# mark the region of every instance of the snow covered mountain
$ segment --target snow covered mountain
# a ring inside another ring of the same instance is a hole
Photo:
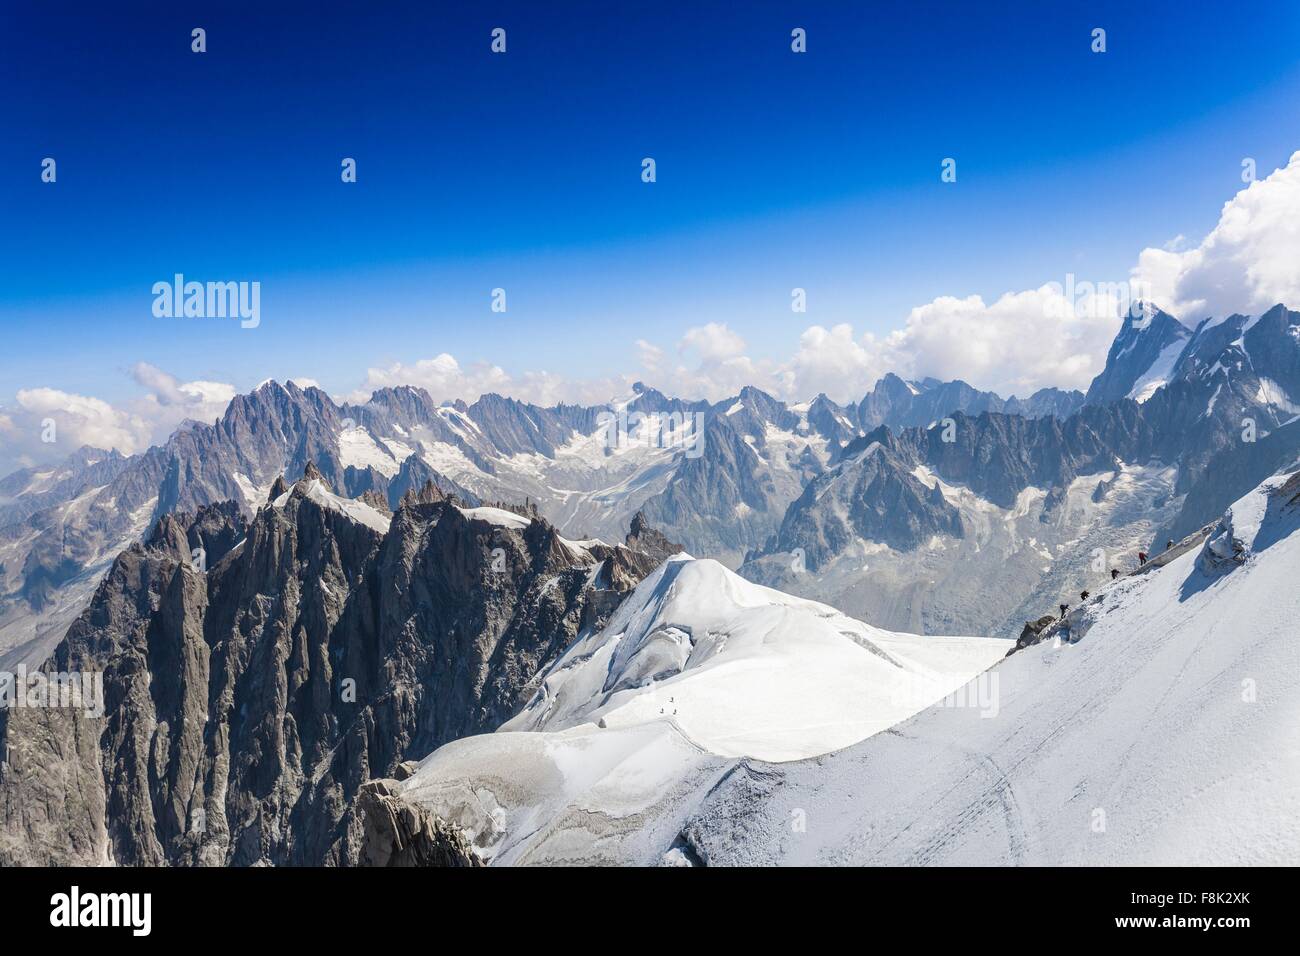
[[[458,740],[433,753],[405,780],[384,785],[385,792],[464,832],[480,858],[499,863],[550,863],[584,860],[655,862],[673,840],[681,821],[660,811],[678,792],[717,783],[736,757],[795,760],[835,751],[887,728],[948,694],[1004,656],[1012,642],[985,638],[927,638],[873,629],[828,607],[748,583],[714,561],[677,556],[643,581],[601,631],[582,637],[545,671],[539,689],[522,711],[493,734]],[[385,858],[393,848],[371,846],[370,853]],[[382,842],[395,836],[380,830],[370,840]]]
[[[1035,419],[987,413],[972,417],[955,413],[927,428],[879,429],[847,445],[839,459],[811,480],[788,510],[777,533],[748,557],[740,572],[753,580],[822,601],[883,626],[929,633],[1016,633],[1045,591],[1065,601],[1108,580],[1110,569],[1131,567],[1139,550],[1153,551],[1196,530],[1265,477],[1300,460],[1300,418],[1290,397],[1300,391],[1300,314],[1277,306],[1260,316],[1203,322],[1194,333],[1159,310],[1126,321],[1089,396],[1121,395],[1118,401],[1090,404],[1065,419]]]
[[[1085,399],[1088,404],[1103,404],[1129,398],[1143,403],[1171,379],[1176,364],[1192,334],[1190,330],[1174,317],[1154,307],[1139,304],[1125,315],[1121,328],[1109,350],[1105,367],[1091,383]]]
[[[815,721],[802,721],[801,681],[761,686],[762,654],[747,640],[703,697],[689,686],[709,673],[685,654],[672,620],[695,624],[691,594],[663,593],[667,574],[646,580],[600,636],[551,666],[542,689],[521,716],[497,734],[458,740],[433,753],[405,781],[375,781],[386,801],[466,836],[463,846],[494,864],[599,863],[744,865],[793,864],[1039,864],[1286,864],[1300,854],[1300,757],[1291,741],[1300,724],[1300,648],[1293,628],[1300,606],[1293,570],[1300,565],[1300,480],[1300,475],[1271,479],[1235,504],[1220,522],[1146,567],[1103,587],[1037,642],[985,669],[990,660],[968,641],[948,660],[949,676],[969,664],[975,677],[939,702],[846,749],[790,762],[724,757],[736,739],[725,733],[720,748],[683,727],[682,711],[705,704],[720,712],[719,729],[741,710],[757,722],[746,745],[756,749],[764,731],[788,731],[817,751],[827,743]],[[824,637],[807,644],[772,621],[801,609],[785,598],[763,603],[760,591],[725,590],[732,612],[763,621],[764,645],[813,653]],[[875,644],[897,663],[920,646],[939,647],[893,634],[893,645]],[[389,859],[395,832],[382,824],[368,835],[377,858]],[[844,639],[879,641],[879,632],[857,626]],[[844,618],[812,611],[839,631]],[[839,712],[849,715],[856,703],[851,693]],[[725,671],[737,667],[732,695]]]
[[[992,634],[1005,639],[1082,590],[1117,596],[1181,565],[1180,547],[1158,558],[1151,572],[1109,587],[1109,569],[1127,570],[1137,549],[1195,533],[1251,487],[1300,458],[1300,314],[1278,307],[1262,315],[1201,322],[1164,373],[1177,331],[1158,318],[1125,327],[1107,380],[1126,397],[1073,409],[1081,397],[1058,392],[1006,403],[962,385],[883,379],[862,404],[841,406],[824,397],[790,406],[752,387],[719,404],[675,400],[645,387],[610,407],[538,407],[488,394],[474,403],[437,404],[419,388],[383,389],[362,405],[338,405],[318,389],[268,383],[234,401],[214,425],[190,423],[161,446],[131,459],[83,448],[58,467],[22,471],[0,482],[0,670],[21,663],[104,672],[111,714],[49,721],[28,710],[0,713],[0,858],[10,861],[194,863],[700,861],[715,851],[687,826],[705,794],[778,761],[833,760],[896,734],[892,728],[1000,659],[1006,641],[915,634]],[[1261,566],[1290,551],[1279,544],[1289,511],[1267,500],[1256,534],[1246,509],[1213,535],[1197,568],[1207,581],[1162,614],[1219,615],[1206,601],[1257,555]],[[1108,624],[1095,598],[1069,619],[1076,634]],[[703,547],[703,559],[672,558],[676,549],[653,525]],[[993,671],[1015,675],[1045,652],[1034,646]],[[742,579],[725,568],[746,553]]]
[[[1160,523],[1172,520],[1179,506],[1173,491],[1178,469],[1161,462],[1139,406],[1129,403],[1089,407],[1065,421],[987,414],[972,419],[955,413],[950,424],[893,431],[883,427],[851,444],[838,463],[812,481],[789,510],[778,533],[739,570],[749,579],[828,603],[880,625],[924,633],[984,633],[1013,636],[1026,618],[1036,617],[1045,591],[1064,600],[1107,579],[1111,567],[1129,567]]]
[[[1019,652],[998,667],[998,709],[992,719],[971,708],[937,706],[857,746],[817,761],[778,765],[744,762],[709,792],[680,796],[684,804],[700,798],[682,831],[692,855],[713,865],[768,864],[1288,865],[1300,856],[1300,753],[1293,743],[1300,726],[1300,650],[1295,625],[1300,609],[1294,570],[1300,566],[1300,475],[1271,479],[1233,505],[1201,545],[1148,572],[1119,579],[1072,612],[1060,636]],[[796,809],[816,825],[794,831],[790,818]]]
[[[1293,462],[1300,451],[1294,426],[1300,419],[1300,313],[1279,305],[1253,317],[1237,315],[1200,322],[1171,370],[1169,384],[1155,392],[1142,407],[1147,420],[1164,441],[1161,458],[1180,464],[1176,491],[1187,498],[1176,519],[1160,530],[1156,542],[1166,537],[1180,538],[1211,519],[1228,503],[1244,494],[1269,475]]]
[[[25,469],[0,481],[0,666],[39,663],[63,635],[114,558],[165,514],[234,499],[249,516],[263,503],[272,484],[282,475],[294,481],[312,461],[328,483],[346,497],[372,493],[394,509],[404,494],[429,482],[469,504],[488,501],[531,502],[571,538],[618,537],[637,511],[695,550],[734,565],[776,530],[790,502],[862,429],[859,406],[839,406],[824,397],[791,407],[752,387],[718,404],[672,399],[639,383],[629,397],[604,407],[536,406],[489,394],[472,403],[437,403],[420,388],[380,389],[366,403],[337,405],[319,388],[266,382],[248,395],[237,396],[215,424],[188,422],[164,444],[131,458],[84,448],[52,468]],[[871,421],[901,422],[925,414],[947,387],[940,383],[904,384],[907,400],[872,410]],[[953,382],[957,401],[1008,406],[996,396]],[[876,393],[897,390],[881,382]]]
[[[57,468],[27,469],[0,481],[0,667],[42,661],[82,609],[115,556],[166,514],[233,499],[251,516],[281,474],[294,481],[312,460],[330,486],[348,498],[369,494],[395,508],[404,494],[429,482],[471,505],[484,501],[530,502],[570,538],[617,538],[637,512],[694,552],[734,566],[783,552],[824,550],[823,543],[792,532],[814,523],[847,558],[833,581],[815,588],[766,569],[753,578],[843,605],[852,612],[893,627],[956,633],[1014,624],[1018,609],[1041,582],[1072,593],[1086,582],[1076,573],[1041,579],[1063,563],[1086,566],[1080,546],[1120,554],[1191,531],[1300,451],[1300,314],[1278,306],[1259,316],[1205,320],[1192,332],[1157,310],[1126,321],[1085,406],[1081,395],[1045,389],[1026,400],[1002,398],[962,383],[885,377],[858,403],[841,406],[825,397],[789,406],[752,387],[716,404],[673,399],[643,385],[607,407],[540,407],[488,394],[475,402],[438,404],[423,390],[407,387],[379,390],[366,403],[338,405],[319,389],[269,383],[236,398],[215,424],[187,423],[163,445],[129,458],[83,448]],[[980,427],[989,444],[976,455],[922,455],[895,477],[862,486],[855,504],[830,496],[853,520],[821,519],[802,497],[839,468],[846,450],[883,425],[896,432],[959,421],[1007,422],[1015,418],[1031,427]],[[1093,427],[1092,409],[1142,398],[1135,436],[1109,436],[1084,469],[1073,467],[1051,440],[1016,449],[1013,442],[1054,420],[1065,433]],[[968,593],[934,599],[931,582],[949,581],[942,561],[915,576],[916,555],[940,545],[961,554],[981,587],[1005,589],[1014,600],[976,603]],[[1056,504],[1086,499],[1069,481],[1093,475],[1098,496],[1133,468],[1145,469],[1128,506],[1091,508],[1082,519],[1099,533],[1073,534]],[[994,528],[1014,527],[1002,544],[968,533],[995,514]],[[865,568],[886,574],[879,589],[855,573]],[[1014,497],[1028,489],[1042,497],[1042,509]],[[1000,577],[994,563],[1010,556],[1011,575]],[[1038,535],[1034,520],[1056,529]]]

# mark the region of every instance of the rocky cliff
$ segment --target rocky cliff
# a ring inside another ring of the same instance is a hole
[[[314,466],[258,510],[249,522],[229,503],[162,518],[147,539],[118,556],[89,605],[42,668],[46,673],[103,674],[103,714],[68,707],[0,709],[0,863],[163,865],[347,864],[357,862],[363,831],[355,806],[363,785],[459,736],[493,730],[532,694],[538,673],[587,627],[597,627],[659,559],[625,547],[565,540],[542,518],[497,508],[467,508],[431,488],[407,496],[393,515],[334,494]],[[435,832],[409,820],[411,835],[428,855]]]

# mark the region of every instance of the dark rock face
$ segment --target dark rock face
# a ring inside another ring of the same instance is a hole
[[[153,547],[169,547],[180,556],[189,553],[192,565],[205,567],[220,562],[247,533],[248,524],[239,507],[233,502],[227,501],[201,508],[196,514],[181,513],[163,516],[145,541],[147,545]]]
[[[899,550],[912,550],[934,535],[963,536],[961,514],[934,489],[928,487],[912,474],[910,462],[898,452],[886,428],[869,436],[851,443],[837,467],[811,482],[788,512],[776,537],[768,546],[769,553],[803,551],[807,569],[814,571],[856,539],[879,541]]]
[[[1111,345],[1103,371],[1091,383],[1085,398],[1087,404],[1104,404],[1121,400],[1129,396],[1139,382],[1160,361],[1162,354],[1171,360],[1167,372],[1171,375],[1174,362],[1191,335],[1191,331],[1175,318],[1158,309],[1138,306],[1125,317],[1119,333]]]
[[[639,512],[633,517],[625,543],[631,551],[642,553],[653,559],[656,563],[660,563],[675,554],[681,553],[684,549],[679,545],[672,542],[662,533],[649,525],[643,512]]]
[[[246,500],[248,484],[283,473],[294,479],[313,460],[333,487],[343,486],[335,433],[338,427],[336,408],[323,391],[269,383],[249,394],[235,397],[221,420],[212,425],[192,424],[175,432],[167,443],[125,460],[112,455],[85,467],[61,485],[58,495],[39,497],[40,507],[19,524],[6,525],[0,513],[0,549],[8,541],[34,539],[27,545],[17,593],[0,591],[0,617],[21,600],[39,611],[54,591],[80,576],[106,549],[111,553],[153,525],[161,516],[227,500],[240,502],[248,514],[262,502]],[[63,506],[75,498],[80,504],[70,515]]]
[[[1254,443],[1230,441],[1204,464],[1204,478],[1191,486],[1177,519],[1167,527],[1160,529],[1153,538],[1156,543],[1164,539],[1179,540],[1197,529],[1209,516],[1222,513],[1230,504],[1271,475],[1295,465],[1300,457],[1300,419],[1262,436]]]
[[[716,554],[742,549],[746,541],[761,536],[762,531],[782,512],[796,489],[790,489],[786,496],[780,496],[771,470],[735,425],[724,418],[714,417],[707,420],[703,436],[703,453],[695,458],[684,458],[678,467],[673,481],[664,492],[649,499],[643,505],[643,513],[658,526],[673,528],[675,533],[690,539],[701,553]]]
[[[1127,402],[1101,408],[1089,406],[1065,421],[1052,418],[1032,419],[987,412],[974,419],[961,415],[951,416],[954,428],[907,429],[897,435],[897,445],[918,462],[925,463],[946,480],[963,485],[1005,509],[1013,506],[1019,492],[1030,486],[1045,488],[1067,485],[1078,476],[1111,470],[1117,456],[1129,461],[1144,460],[1155,441],[1135,402]]]
[[[426,486],[431,486],[439,492],[442,497],[455,496],[463,503],[469,506],[476,506],[481,503],[478,497],[470,491],[433,469],[420,457],[413,455],[402,461],[399,472],[386,487],[386,492],[389,509],[396,509],[408,493],[422,494]]]
[[[483,865],[459,830],[446,824],[419,806],[395,797],[392,786],[397,780],[375,780],[362,785],[358,802],[358,812],[364,826],[358,863],[363,866],[394,867],[475,867]]]
[[[1050,387],[1037,390],[1026,401],[1011,397],[1001,410],[1005,413],[1021,415],[1025,417],[1034,418],[1050,416],[1065,420],[1079,410],[1085,402],[1084,394],[1076,390],[1066,390]]]
[[[1098,481],[1091,497],[1094,503],[1099,503],[1105,500],[1112,488],[1113,482],[1108,482],[1103,479]]]
[[[366,835],[355,805],[364,782],[401,773],[402,764],[460,736],[493,730],[531,695],[538,673],[587,626],[598,626],[656,561],[622,547],[574,548],[539,518],[520,529],[465,514],[451,501],[409,502],[395,513],[386,532],[346,513],[304,480],[294,486],[283,507],[263,507],[248,526],[230,503],[165,517],[146,541],[122,553],[46,668],[103,674],[106,709],[101,717],[67,709],[0,711],[0,751],[10,756],[0,773],[0,864],[113,862],[130,865],[344,864],[357,862]],[[457,842],[434,822],[394,817],[387,860],[394,864],[457,859]],[[196,547],[207,551],[207,572],[193,560]]]
[[[912,551],[935,535],[961,538],[965,534],[959,510],[945,500],[937,485],[928,486],[913,474],[922,465],[947,482],[963,486],[1003,508],[1013,508],[1020,493],[1031,486],[1050,489],[1045,506],[1045,515],[1061,503],[1061,491],[1078,476],[1113,470],[1117,457],[1135,461],[1149,456],[1156,442],[1136,403],[1130,401],[1104,407],[1088,407],[1063,422],[1051,417],[1035,419],[989,412],[972,419],[957,411],[932,428],[906,428],[897,433],[884,426],[848,444],[837,464],[810,483],[788,511],[777,535],[749,559],[802,549],[809,569],[815,571],[858,539],[884,543],[899,551]]]
[[[869,431],[884,425],[894,428],[926,426],[956,412],[975,417],[987,411],[1020,415],[1031,418],[1046,416],[1067,417],[1083,405],[1083,396],[1080,392],[1055,389],[1043,389],[1024,400],[1015,397],[1005,400],[993,392],[979,391],[963,381],[942,382],[932,378],[909,384],[893,373],[883,377],[855,409],[858,427]]]
[[[1042,640],[1052,624],[1059,620],[1051,615],[1045,615],[1032,622],[1027,621],[1014,647],[1009,650],[1006,656],[1010,656],[1016,651],[1038,643]]]

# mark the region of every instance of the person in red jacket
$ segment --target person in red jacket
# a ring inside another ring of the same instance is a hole
[[[1144,566],[1147,561],[1147,553],[1140,551],[1138,553],[1139,565]]]

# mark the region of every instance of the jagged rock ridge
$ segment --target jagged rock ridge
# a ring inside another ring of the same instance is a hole
[[[538,672],[586,628],[597,627],[658,559],[622,546],[567,541],[546,521],[492,508],[467,508],[434,493],[410,496],[390,517],[356,500],[337,497],[313,465],[303,478],[248,520],[232,502],[163,517],[149,537],[121,553],[45,670],[103,673],[107,710],[101,717],[65,709],[0,711],[0,751],[9,755],[0,773],[0,863],[115,863],[131,865],[343,864],[356,862],[363,835],[355,804],[364,781],[387,776],[448,740],[496,728],[531,695]],[[438,833],[408,820],[424,845],[411,859],[427,860]]]

